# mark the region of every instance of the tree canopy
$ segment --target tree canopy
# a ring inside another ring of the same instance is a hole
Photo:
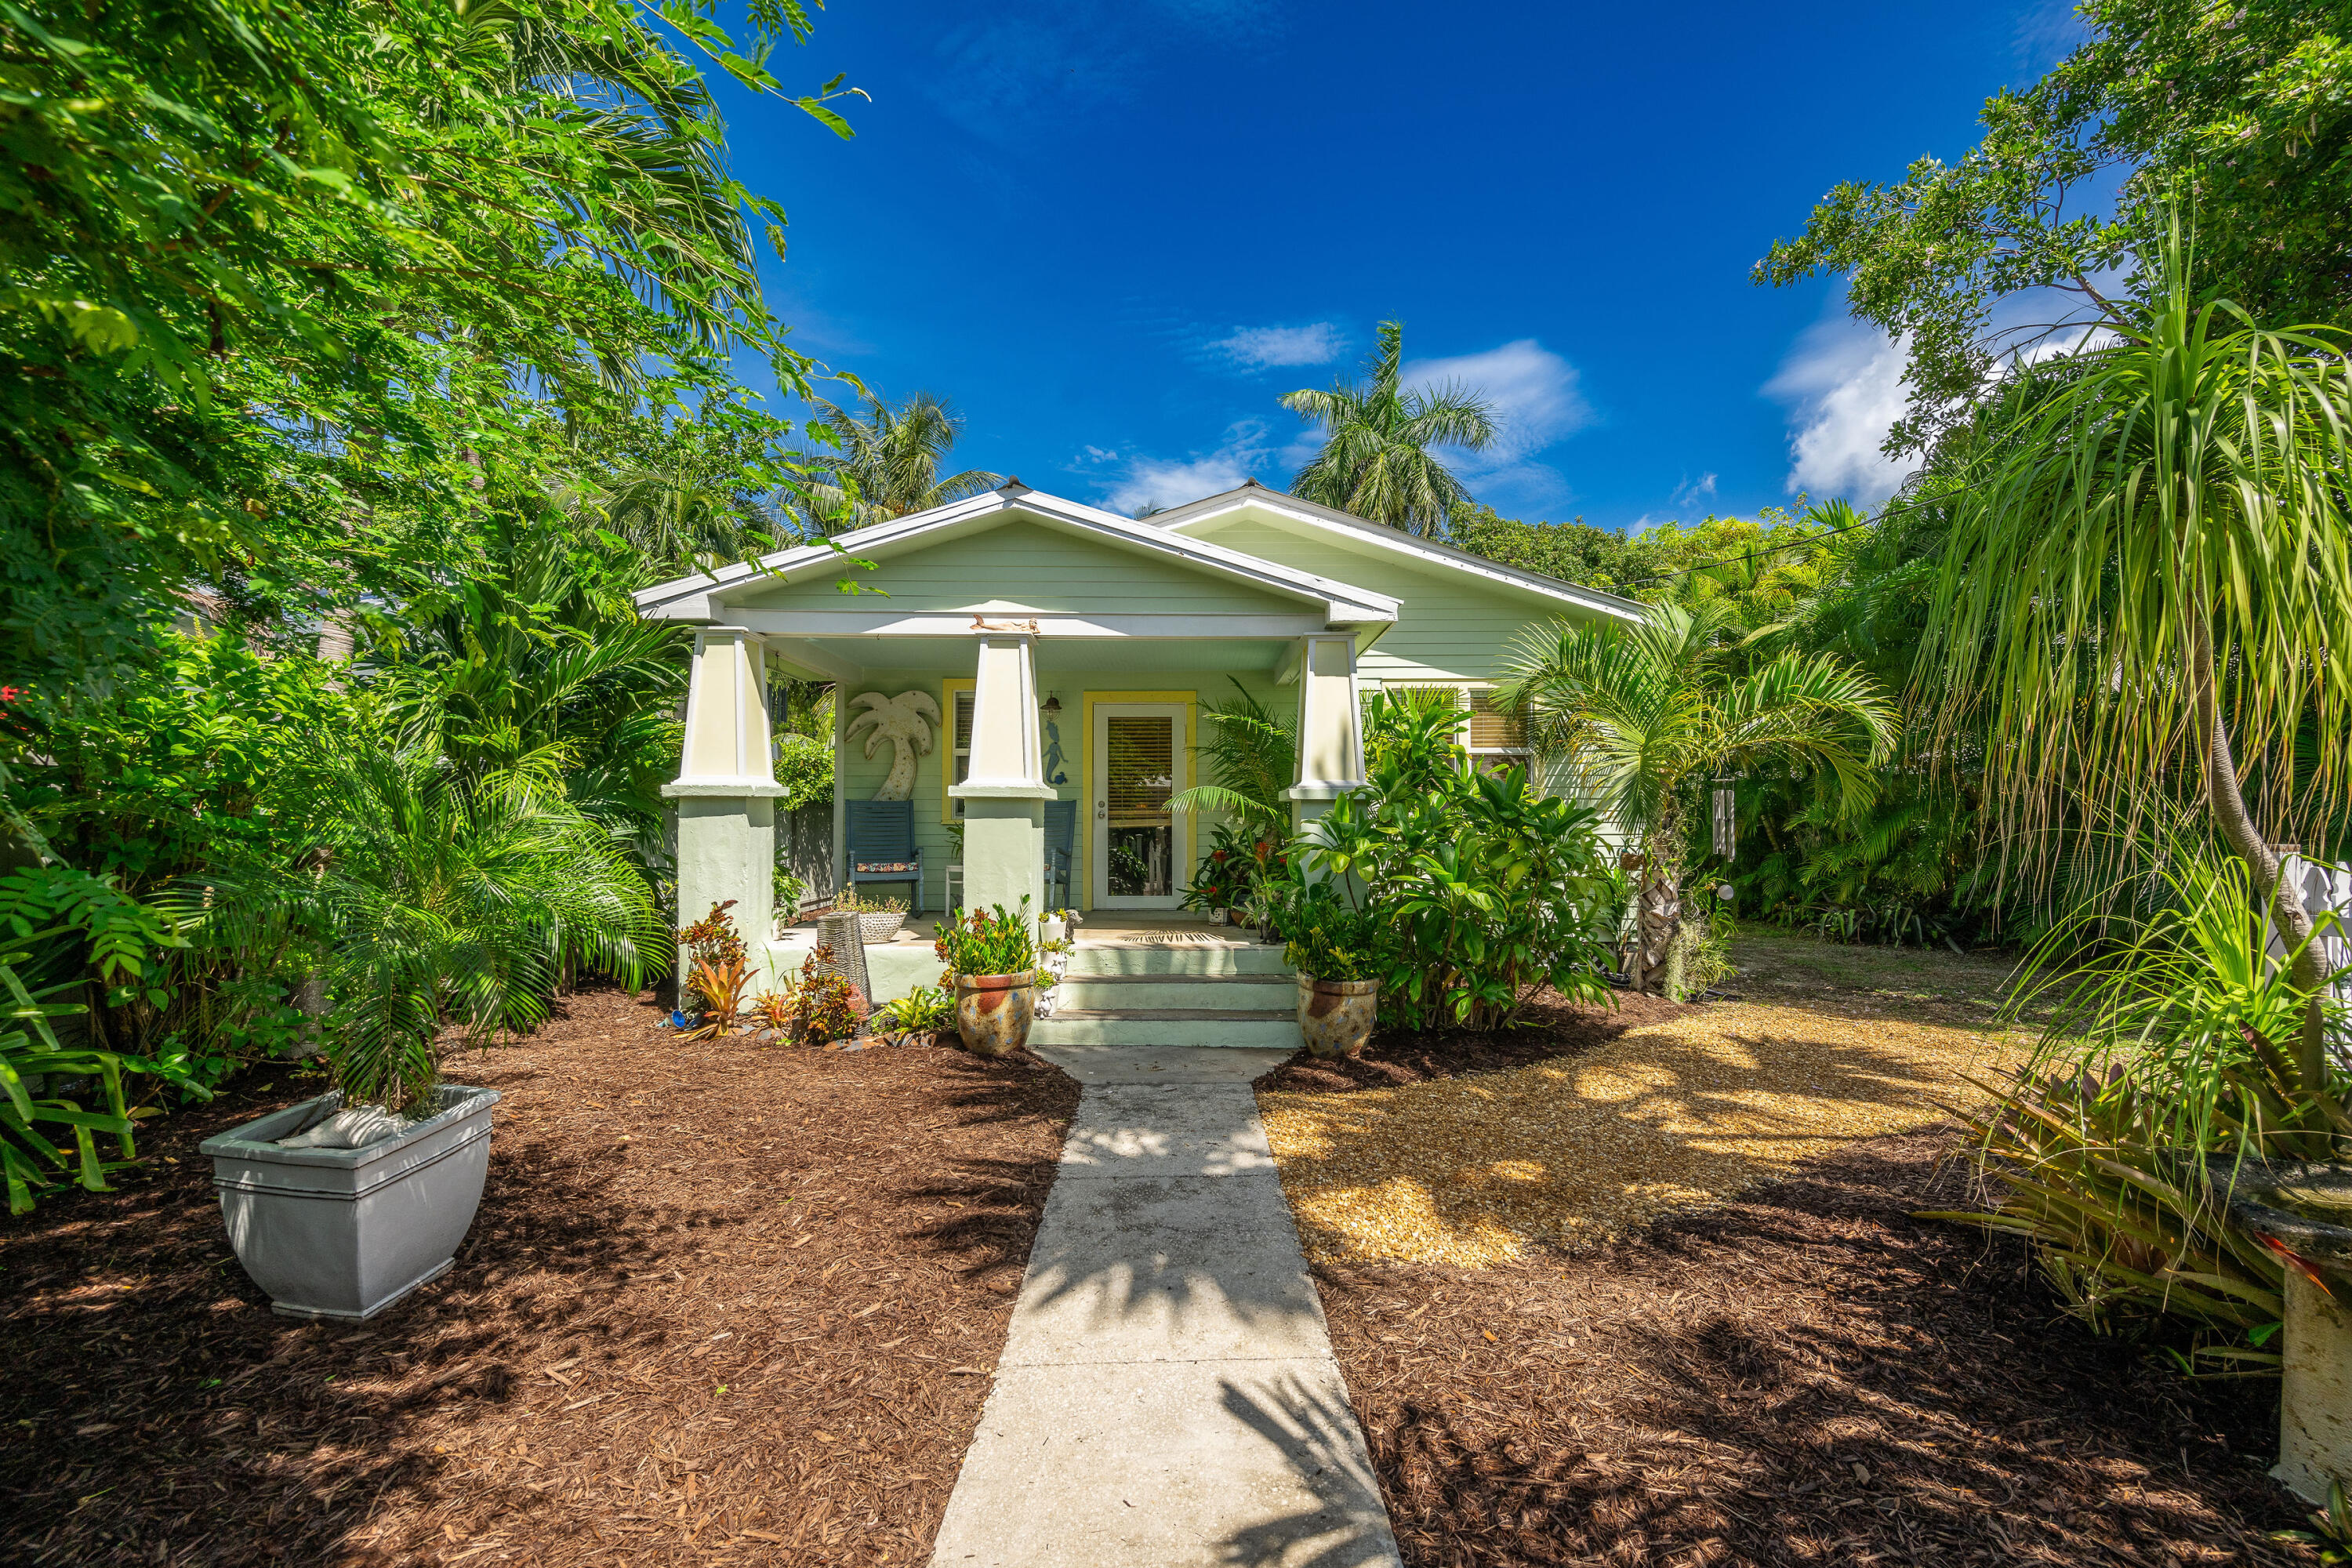
[[[1822,198],[1801,236],[1775,242],[1755,270],[1757,281],[1782,284],[1826,271],[1846,276],[1853,312],[1907,343],[1910,408],[1890,436],[1890,448],[1923,449],[1974,402],[1999,360],[2059,325],[2078,330],[2097,321],[2120,295],[2149,300],[2165,281],[2148,260],[2175,207],[2186,211],[2199,237],[2191,286],[2217,290],[2263,321],[2345,324],[2352,310],[2352,41],[2342,5],[2312,0],[2257,0],[2220,7],[2197,0],[2088,0],[2080,7],[2091,37],[2038,83],[1986,100],[1981,141],[1955,163],[1922,157],[1895,182],[1845,181]]]

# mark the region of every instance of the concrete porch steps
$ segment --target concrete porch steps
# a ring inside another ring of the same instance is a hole
[[[1029,1037],[1031,1045],[1058,1047],[1096,1046],[1186,1047],[1198,1047],[1295,1050],[1304,1043],[1294,1012],[1221,1011],[1200,1009],[1142,1009],[1132,1011],[1070,1013],[1059,1012],[1033,1023]]]
[[[1088,942],[1082,937],[1055,996],[1055,1011],[1032,1026],[1031,1042],[1048,1047],[1091,1046],[1181,1047],[1210,1047],[1292,1050],[1303,1044],[1296,1019],[1296,980],[1279,948],[1252,942],[1190,942],[1165,944],[1111,941]]]
[[[1056,995],[1057,1005],[1071,1011],[1117,1012],[1150,1008],[1207,1008],[1217,1011],[1284,1011],[1295,1007],[1295,979],[1290,973],[1171,974],[1083,974],[1075,973],[1066,975]]]

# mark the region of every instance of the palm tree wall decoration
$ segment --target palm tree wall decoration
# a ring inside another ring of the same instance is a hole
[[[862,526],[931,509],[995,488],[1003,482],[1002,475],[972,468],[941,478],[939,469],[963,430],[964,420],[944,399],[919,391],[899,407],[869,395],[863,416],[820,399],[816,405],[823,412],[810,426],[832,440],[834,450],[807,453],[805,459],[816,471],[806,487],[813,520],[826,531],[847,526]]]
[[[1669,603],[1652,605],[1643,623],[1626,629],[1561,623],[1525,633],[1512,654],[1513,679],[1497,692],[1497,702],[1528,712],[1531,741],[1540,756],[1559,759],[1639,843],[1635,937],[1628,975],[1638,991],[1663,967],[1670,994],[1679,988],[1679,962],[1687,948],[1680,889],[1686,855],[1685,820],[1700,788],[1717,774],[1774,766],[1815,773],[1843,810],[1866,805],[1877,790],[1871,767],[1888,754],[1896,729],[1894,707],[1868,677],[1825,655],[1789,652],[1742,676],[1722,669],[1723,639],[1737,627],[1731,605],[1714,600],[1691,610]]]
[[[1465,488],[1431,449],[1448,446],[1474,452],[1488,448],[1497,433],[1490,404],[1470,390],[1451,384],[1425,391],[1408,390],[1400,385],[1402,323],[1381,323],[1378,345],[1367,363],[1368,380],[1338,382],[1328,390],[1302,389],[1282,395],[1281,404],[1325,431],[1324,447],[1293,479],[1291,494],[1423,537],[1442,533],[1450,511],[1468,500]]]
[[[886,742],[895,749],[892,767],[873,798],[887,802],[911,799],[917,756],[930,752],[941,712],[936,700],[922,690],[911,689],[892,697],[871,691],[857,694],[852,705],[861,710],[849,719],[849,732],[869,726],[863,753],[870,759]]]

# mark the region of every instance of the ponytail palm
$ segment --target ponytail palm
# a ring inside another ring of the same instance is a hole
[[[1326,391],[1304,389],[1282,395],[1281,404],[1325,431],[1324,446],[1292,481],[1291,494],[1359,517],[1422,536],[1441,533],[1451,512],[1469,499],[1460,482],[1431,449],[1449,446],[1475,452],[1489,447],[1497,434],[1490,405],[1470,390],[1450,385],[1427,391],[1407,391],[1401,385],[1401,322],[1382,322],[1364,382],[1341,382]]]
[[[2194,300],[2188,247],[2176,230],[2161,254],[2163,286],[2151,303],[2116,306],[2105,345],[2024,369],[1979,418],[1955,471],[1952,525],[1914,678],[1921,691],[1939,694],[1947,731],[1981,717],[1989,727],[1987,793],[2011,828],[2040,828],[2056,816],[2066,791],[2091,780],[2130,826],[2185,773],[2200,782],[2212,827],[2250,869],[2254,895],[2297,950],[2293,978],[2307,998],[2295,1064],[2308,1095],[2328,1083],[2318,960],[2301,898],[2281,894],[2281,859],[2271,840],[2341,812],[2352,762],[2352,700],[2341,666],[2352,612],[2352,529],[2347,529],[2346,486],[2352,479],[2352,392],[2343,332],[2319,327],[2264,331],[2231,303]]]
[[[1643,623],[1625,629],[1563,623],[1525,633],[1512,652],[1512,679],[1497,695],[1499,702],[1524,710],[1538,753],[1567,767],[1583,792],[1635,837],[1643,861],[1638,900],[1641,942],[1631,968],[1638,989],[1680,932],[1685,824],[1698,787],[1720,773],[1788,769],[1818,774],[1839,811],[1865,806],[1877,794],[1872,766],[1886,755],[1896,731],[1893,706],[1869,678],[1828,656],[1789,653],[1737,678],[1720,668],[1722,637],[1734,627],[1733,611],[1719,600],[1689,609],[1669,604],[1652,605]]]

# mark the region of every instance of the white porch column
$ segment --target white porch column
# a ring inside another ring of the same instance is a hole
[[[973,704],[970,768],[966,781],[949,789],[950,795],[964,802],[964,896],[968,908],[982,910],[998,904],[1014,911],[1026,896],[1032,914],[1043,911],[1044,804],[1056,794],[1044,780],[1034,663],[1034,623],[981,624]]]
[[[761,953],[772,933],[772,880],[775,854],[774,800],[784,792],[773,779],[762,639],[743,628],[715,626],[698,631],[687,706],[681,773],[661,792],[678,805],[677,879],[679,924],[700,920],[714,903],[735,900],[730,915],[752,954]]]
[[[1301,831],[1327,810],[1333,800],[1365,783],[1360,703],[1353,635],[1340,633],[1306,637],[1299,658],[1300,702],[1297,754],[1298,781],[1284,793],[1293,804],[1294,827]]]

